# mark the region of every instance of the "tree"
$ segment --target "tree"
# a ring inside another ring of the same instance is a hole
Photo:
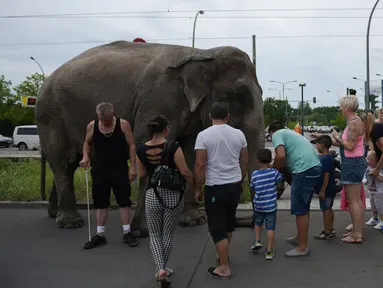
[[[27,77],[26,80],[25,80],[14,88],[13,89],[16,93],[18,97],[23,96],[37,96],[39,90],[42,85],[44,80],[44,76],[43,75],[38,73],[35,73]]]
[[[9,79],[8,81],[6,80],[4,75],[1,75],[0,78],[0,102],[3,103],[7,102],[9,98],[13,98],[12,90],[11,89],[12,83]]]
[[[267,126],[272,122],[276,120],[280,120],[283,121],[285,120],[286,102],[287,101],[277,100],[273,98],[266,98],[263,103],[264,108],[264,112],[265,126]],[[288,116],[289,115],[291,115],[293,110],[289,103],[287,107]]]

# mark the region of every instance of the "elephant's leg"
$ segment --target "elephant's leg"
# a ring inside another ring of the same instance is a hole
[[[134,218],[132,219],[131,226],[132,234],[136,237],[147,237],[148,235],[147,221],[146,217],[145,208],[145,199],[146,185],[149,177],[139,178],[139,188],[137,204],[137,209],[135,212]]]
[[[191,226],[202,225],[206,223],[206,215],[198,210],[198,205],[195,200],[194,195],[194,191],[188,183],[184,195],[185,206],[184,204],[184,212],[180,218],[179,225],[184,226]],[[195,149],[194,151],[195,141],[196,137],[194,137],[184,141],[184,145],[182,145],[183,152],[188,166],[193,172],[195,160]]]
[[[53,181],[52,186],[51,188],[49,198],[48,214],[50,217],[55,218],[57,217],[58,209],[58,202],[57,191],[56,186],[54,178]]]
[[[58,201],[58,211],[56,221],[56,226],[59,228],[78,228],[83,226],[84,222],[82,217],[79,213],[76,207],[76,200],[74,190],[74,184],[73,180],[75,171],[77,167],[77,164],[71,164],[66,167],[61,167],[55,171],[55,182],[57,191]]]

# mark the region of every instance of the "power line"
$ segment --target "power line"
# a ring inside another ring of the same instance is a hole
[[[198,10],[160,10],[156,11],[147,11],[113,12],[100,12],[78,13],[73,13],[51,14],[37,14],[15,15],[6,15],[0,16],[0,18],[16,18],[49,17],[74,16],[99,15],[110,15],[133,14],[152,14],[159,13],[157,14],[166,13],[194,13]],[[210,13],[233,12],[281,12],[304,11],[371,11],[371,8],[278,8],[276,9],[202,9],[206,12]],[[376,10],[383,10],[383,8],[376,8]]]
[[[122,15],[104,16],[102,15],[98,16],[94,16],[90,15],[88,16],[43,16],[19,17],[6,17],[0,16],[0,19],[125,19],[123,18],[130,19],[187,19],[194,18],[194,16],[159,16],[147,15],[143,16],[127,15]],[[199,18],[202,19],[264,19],[354,19],[368,19],[368,16],[315,16],[254,16],[243,16],[239,15],[237,16],[206,16]],[[383,16],[375,16],[374,19],[383,19]]]
[[[73,41],[51,42],[45,42],[23,43],[16,43],[0,44],[0,47],[5,47],[28,46],[35,46],[58,45],[83,44],[93,44],[108,43],[116,41],[116,40],[109,41],[105,40],[90,40],[88,41]],[[361,35],[353,34],[355,35],[341,34],[335,34],[333,35],[296,35],[274,36],[257,36],[257,39],[288,39],[311,38],[352,38],[365,37],[365,35],[359,34]],[[251,36],[229,36],[227,37],[197,37],[194,39],[201,40],[238,40],[251,39]],[[184,38],[160,38],[146,39],[147,42],[164,41],[190,41],[192,37],[186,37]],[[372,37],[382,37],[383,34],[376,34],[374,35],[369,35]]]

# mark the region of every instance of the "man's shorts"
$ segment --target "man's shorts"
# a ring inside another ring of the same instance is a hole
[[[129,171],[128,164],[121,164],[123,165],[111,166],[93,166],[91,170],[92,182],[92,189],[93,203],[96,209],[107,209],[110,205],[110,194],[112,188],[116,199],[117,204],[120,208],[127,207],[131,207],[131,202],[130,198],[131,194],[131,190],[129,176]]]
[[[227,238],[227,233],[234,232],[236,225],[236,211],[239,201],[242,188],[241,183],[234,183],[230,184],[218,185],[209,186],[205,185],[204,193],[205,203],[205,207],[209,231],[215,243],[216,243]]]
[[[262,212],[254,211],[254,222],[256,226],[261,227],[265,222],[265,226],[266,230],[270,230],[274,231],[275,230],[277,215],[277,210],[276,210],[272,212]]]
[[[329,209],[333,207],[335,196],[334,197],[330,197],[326,196],[324,200],[319,199],[320,207],[321,210],[324,211]]]
[[[300,173],[293,173],[292,179],[291,190],[291,215],[305,215],[309,213],[311,201],[314,193],[318,188],[321,183],[322,166],[315,166]]]

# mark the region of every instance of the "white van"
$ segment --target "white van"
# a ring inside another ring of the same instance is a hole
[[[22,151],[31,150],[38,150],[40,149],[40,145],[37,127],[36,125],[25,125],[21,126],[16,126],[13,133],[13,140],[14,146],[20,148],[18,149]]]

